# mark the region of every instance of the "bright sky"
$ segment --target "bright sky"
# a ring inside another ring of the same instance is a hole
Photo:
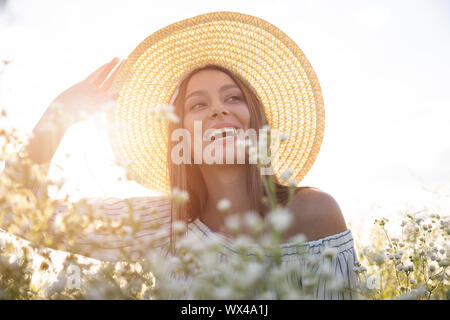
[[[99,66],[117,56],[124,58],[147,36],[170,23],[211,11],[235,11],[257,16],[277,26],[296,42],[309,59],[319,79],[324,97],[326,116],[325,137],[317,160],[301,184],[315,186],[331,194],[338,202],[348,222],[356,225],[371,210],[370,222],[377,213],[388,215],[405,203],[429,206],[433,196],[421,188],[437,188],[448,195],[450,178],[450,92],[449,87],[450,61],[450,1],[300,1],[177,1],[23,1],[15,0],[8,3],[0,12],[0,58],[12,59],[12,63],[0,76],[0,106],[6,107],[14,124],[24,130],[31,131],[50,101],[62,91],[82,79]],[[55,157],[55,162],[63,161],[65,152],[72,152],[73,158],[64,164],[71,188],[79,188],[78,197],[148,195],[152,193],[134,184],[117,183],[111,170],[112,156],[105,134],[98,130],[93,120],[73,126],[67,133]],[[448,207],[449,198],[442,197],[439,203]]]

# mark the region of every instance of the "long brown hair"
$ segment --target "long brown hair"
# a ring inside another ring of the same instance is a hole
[[[208,195],[208,191],[200,170],[196,164],[174,164],[170,159],[171,150],[175,146],[176,142],[170,140],[171,134],[174,130],[183,126],[185,97],[188,83],[192,76],[203,70],[217,70],[225,73],[232,78],[243,93],[246,102],[250,113],[250,128],[257,130],[267,123],[262,104],[259,99],[238,76],[234,74],[226,68],[219,66],[211,64],[194,70],[186,76],[179,86],[179,91],[173,103],[175,107],[175,113],[181,121],[177,123],[170,122],[168,133],[168,151],[167,158],[169,171],[170,189],[177,187],[188,192],[189,196],[189,200],[182,205],[178,206],[173,214],[175,218],[183,221],[187,223],[194,221],[204,209]],[[266,214],[268,207],[262,200],[266,196],[258,166],[255,164],[246,164],[247,170],[247,189],[250,196],[251,208],[262,216]],[[282,204],[286,204],[288,197],[288,188],[276,182],[277,200]]]

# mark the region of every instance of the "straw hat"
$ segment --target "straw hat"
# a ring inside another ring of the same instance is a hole
[[[117,105],[109,114],[110,126],[110,142],[118,160],[129,165],[131,178],[148,188],[166,194],[170,193],[167,160],[167,143],[168,121],[156,121],[155,115],[148,111],[158,106],[170,104],[180,81],[193,70],[207,64],[215,64],[225,67],[239,77],[259,98],[263,105],[270,128],[288,134],[289,140],[278,145],[276,150],[272,150],[273,159],[272,165],[278,183],[287,184],[280,179],[282,172],[288,168],[292,169],[291,178],[299,183],[310,169],[316,158],[322,141],[324,129],[324,108],[320,86],[316,76],[308,60],[298,46],[285,34],[275,26],[257,17],[235,12],[215,12],[200,15],[171,24],[150,35],[128,56],[117,76],[112,88],[113,92],[118,94]]]

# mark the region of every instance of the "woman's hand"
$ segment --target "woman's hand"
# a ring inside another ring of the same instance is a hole
[[[112,96],[110,89],[123,61],[116,57],[111,61],[103,65],[96,70],[85,79],[69,88],[56,97],[51,104],[51,107],[57,107],[62,114],[68,121],[67,126],[80,121],[86,120],[91,116],[96,113],[103,110],[109,103],[115,101],[117,97]]]
[[[84,80],[78,83],[61,93],[50,105],[33,130],[33,134],[26,148],[27,153],[33,162],[37,164],[44,164],[50,163],[54,154],[68,127],[73,124],[87,119],[95,113],[103,110],[111,102],[113,102],[118,98],[111,95],[110,89],[120,67],[119,62],[120,58],[114,58],[111,62],[107,63],[96,70]]]

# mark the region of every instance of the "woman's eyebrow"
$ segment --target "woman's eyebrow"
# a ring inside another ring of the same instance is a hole
[[[202,90],[198,90],[193,92],[188,95],[187,96],[185,100],[186,100],[195,95],[199,95],[206,94],[206,91]],[[223,92],[223,91],[228,89],[231,88],[237,88],[239,89],[236,85],[232,84],[222,86],[219,90],[219,92]]]

